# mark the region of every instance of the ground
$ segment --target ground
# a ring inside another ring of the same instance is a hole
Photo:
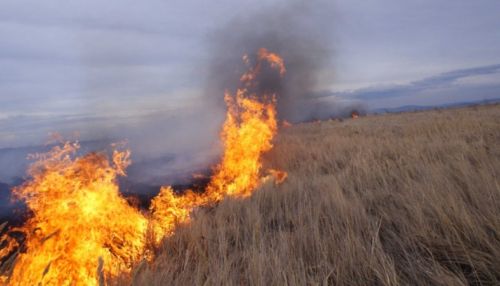
[[[136,285],[397,285],[500,285],[500,104],[467,108],[369,116],[341,121],[336,120],[295,125],[280,130],[273,150],[264,157],[266,166],[286,170],[289,175],[285,182],[277,186],[268,182],[248,199],[230,199],[210,208],[195,211],[191,223],[180,227],[174,236],[166,239],[152,264],[142,263],[135,268],[133,280]]]

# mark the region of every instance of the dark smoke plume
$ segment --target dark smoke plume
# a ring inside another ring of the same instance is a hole
[[[264,7],[257,11],[232,20],[224,27],[215,32],[210,39],[213,57],[209,67],[208,84],[207,92],[211,95],[222,95],[225,89],[234,90],[245,67],[242,62],[242,54],[248,54],[252,59],[260,48],[266,48],[272,52],[280,54],[284,59],[287,70],[286,77],[280,78],[275,72],[263,71],[258,90],[269,92],[274,92],[279,95],[277,108],[279,118],[294,122],[340,116],[338,107],[331,101],[325,104],[318,102],[314,95],[317,87],[317,82],[321,72],[331,63],[334,54],[333,45],[333,7],[325,1],[293,1],[270,7]],[[331,111],[324,112],[331,107]]]

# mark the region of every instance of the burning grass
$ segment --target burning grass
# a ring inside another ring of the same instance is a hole
[[[356,120],[322,122],[318,124],[298,124],[282,129],[275,142],[275,148],[266,155],[266,165],[289,172],[287,180],[278,187],[268,183],[246,200],[224,200],[215,208],[198,210],[189,225],[183,226],[164,242],[157,257],[152,264],[142,264],[136,269],[133,284],[138,285],[306,285],[310,284],[353,285],[500,285],[500,105],[461,109],[363,117]]]
[[[180,196],[169,186],[162,187],[159,194],[152,200],[149,212],[142,211],[130,205],[118,190],[117,176],[124,176],[126,168],[130,163],[128,150],[119,151],[115,145],[111,161],[104,153],[91,153],[80,157],[75,154],[79,147],[78,143],[68,143],[56,147],[47,153],[35,155],[35,161],[28,172],[29,180],[12,190],[16,198],[25,201],[30,214],[22,226],[9,228],[5,232],[3,223],[0,228],[0,283],[12,285],[100,285],[109,284],[121,275],[129,276],[133,265],[152,258],[155,249],[164,238],[173,234],[177,225],[189,223],[193,209],[217,203],[227,197],[247,197],[262,183],[270,180],[262,172],[261,154],[271,149],[277,127],[275,105],[275,94],[255,93],[256,80],[262,68],[267,66],[283,76],[286,71],[283,61],[278,55],[263,48],[258,51],[256,59],[252,60],[246,54],[243,58],[249,69],[242,75],[241,84],[233,96],[228,90],[225,95],[228,111],[221,135],[224,146],[222,162],[214,168],[214,173],[206,189],[201,194],[188,190]],[[286,176],[284,172],[272,169],[269,176],[276,176],[276,182],[283,181]]]

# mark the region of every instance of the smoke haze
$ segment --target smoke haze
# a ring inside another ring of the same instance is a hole
[[[234,92],[246,67],[241,58],[246,53],[252,60],[260,48],[265,48],[284,57],[287,73],[283,79],[275,71],[265,68],[261,73],[256,91],[264,94],[274,93],[278,95],[278,117],[294,122],[348,115],[353,106],[350,101],[341,101],[332,96],[318,97],[318,80],[332,62],[334,53],[333,33],[334,7],[326,1],[296,1],[259,7],[255,10],[229,20],[211,32],[206,39],[208,64],[204,69],[202,65],[197,73],[206,83],[201,94],[178,98],[185,106],[166,112],[155,112],[145,115],[92,118],[78,118],[73,121],[62,120],[59,125],[49,123],[44,126],[34,126],[34,132],[26,130],[27,135],[50,131],[60,132],[64,137],[76,130],[81,134],[81,140],[99,140],[99,147],[120,140],[127,139],[132,152],[133,165],[129,168],[129,179],[143,183],[166,184],[185,180],[194,172],[206,169],[217,160],[221,150],[217,135],[224,119],[225,107],[223,95],[226,88]],[[23,169],[26,164],[25,155],[12,157],[9,152],[0,152],[0,162],[12,166],[12,162],[19,160],[23,162],[17,169]],[[89,100],[81,99],[89,114],[102,109],[105,101]],[[115,69],[117,78],[148,77],[136,72],[131,77],[126,70]],[[85,49],[86,54],[100,54],[99,46],[90,46]],[[118,108],[122,102],[113,103],[109,100],[104,107],[109,108]],[[106,40],[106,50],[113,50],[121,48]],[[8,171],[8,181],[23,175]],[[164,103],[166,107],[175,99],[165,98]],[[0,174],[0,181],[5,178],[6,174]],[[85,78],[95,78],[93,74]],[[141,85],[134,88],[146,88]],[[192,78],[195,82],[200,79]]]
[[[351,107],[343,105],[338,106],[333,98],[321,101],[316,98],[318,79],[333,60],[334,51],[333,38],[334,16],[333,5],[326,1],[294,1],[273,6],[263,7],[258,11],[243,15],[230,21],[211,35],[210,40],[211,51],[213,56],[209,68],[207,92],[209,96],[214,96],[219,103],[225,89],[234,90],[245,67],[242,62],[242,54],[248,54],[252,59],[260,48],[266,48],[272,52],[277,53],[284,58],[287,72],[284,78],[279,77],[276,72],[264,71],[259,81],[258,91],[278,94],[278,116],[282,119],[295,122],[339,116],[345,113],[343,109]],[[328,76],[333,79],[333,74]]]

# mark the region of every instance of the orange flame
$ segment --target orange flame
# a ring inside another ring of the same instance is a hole
[[[245,73],[240,77],[240,81],[248,86],[255,84],[256,77],[260,72],[262,68],[262,63],[266,62],[273,68],[278,69],[280,76],[284,76],[286,72],[286,69],[284,64],[284,60],[277,54],[270,52],[266,48],[262,48],[258,50],[257,59],[257,64],[251,68]],[[243,57],[243,60],[246,65],[250,65],[249,56],[245,54]]]
[[[282,127],[287,128],[293,126],[293,124],[285,120],[282,122]]]
[[[14,196],[25,201],[32,214],[22,227],[14,228],[0,238],[0,263],[11,262],[11,269],[0,274],[0,282],[15,285],[89,285],[106,284],[106,280],[124,272],[129,272],[134,264],[144,258],[150,257],[151,245],[158,245],[163,237],[171,235],[179,223],[188,223],[191,211],[196,207],[219,201],[226,196],[248,197],[266,177],[261,177],[261,155],[272,148],[271,142],[277,131],[275,94],[261,95],[252,94],[249,89],[265,61],[283,76],[286,70],[282,59],[276,54],[260,48],[256,65],[241,77],[242,86],[233,96],[228,92],[224,95],[228,110],[221,136],[225,149],[221,163],[214,168],[214,174],[204,193],[199,194],[189,190],[178,196],[171,187],[162,187],[159,194],[153,199],[147,215],[131,206],[119,193],[117,177],[125,175],[125,169],[130,163],[130,151],[114,150],[111,162],[103,153],[91,153],[81,157],[74,156],[79,147],[78,143],[67,143],[46,153],[34,156],[37,160],[29,169],[30,180],[13,190]],[[286,177],[285,171],[269,170],[276,183],[282,182]],[[24,241],[14,238],[13,232],[22,233],[25,237]],[[150,232],[154,241],[149,244],[148,239]],[[248,55],[243,58],[248,63]],[[0,272],[5,265],[0,265]]]
[[[273,169],[269,169],[268,171],[269,173],[274,179],[276,183],[276,184],[280,184],[285,181],[288,176],[288,174],[284,171]]]
[[[98,280],[98,265],[100,260],[103,267],[103,272],[109,275],[114,275],[130,269],[133,263],[142,257],[146,240],[144,234],[148,226],[148,221],[136,210],[132,208],[120,194],[116,182],[117,175],[121,174],[128,163],[128,152],[115,151],[113,158],[114,165],[110,165],[108,160],[104,154],[92,153],[73,160],[73,156],[80,145],[67,143],[60,147],[56,147],[47,154],[37,155],[38,161],[31,166],[29,173],[32,179],[20,187],[13,189],[14,195],[25,200],[33,214],[21,228],[14,230],[21,231],[26,236],[24,244],[27,252],[20,252],[9,280],[12,285],[69,285],[74,283],[88,285],[96,285]]]
[[[261,155],[272,148],[272,142],[277,130],[277,125],[275,103],[275,95],[259,95],[263,100],[259,100],[256,94],[251,94],[247,88],[256,77],[264,61],[268,62],[272,67],[278,69],[281,76],[285,71],[283,60],[279,56],[264,49],[260,49],[258,55],[258,63],[241,77],[241,82],[244,87],[238,88],[234,97],[226,90],[225,99],[228,109],[222,131],[221,136],[224,146],[224,151],[222,162],[214,168],[214,174],[204,193],[198,195],[188,190],[184,196],[177,196],[171,187],[163,187],[157,197],[153,199],[151,211],[153,215],[153,223],[155,231],[155,242],[159,243],[165,234],[170,234],[176,224],[188,222],[190,213],[193,208],[222,200],[225,196],[248,197],[264,178],[259,177],[262,166]],[[282,182],[286,177],[286,172],[276,171],[272,173],[277,183]],[[249,64],[248,55],[243,56],[244,63]]]
[[[259,102],[257,99],[247,95],[246,89],[239,89],[236,94],[235,99],[226,92],[226,101],[229,108],[222,134],[225,148],[225,152],[221,163],[215,169],[216,172],[207,188],[207,192],[216,199],[221,199],[223,195],[248,196],[255,189],[259,182],[259,173],[262,166],[260,159],[261,155],[272,148],[271,140],[276,133],[277,126],[274,100],[272,99],[267,103]]]

